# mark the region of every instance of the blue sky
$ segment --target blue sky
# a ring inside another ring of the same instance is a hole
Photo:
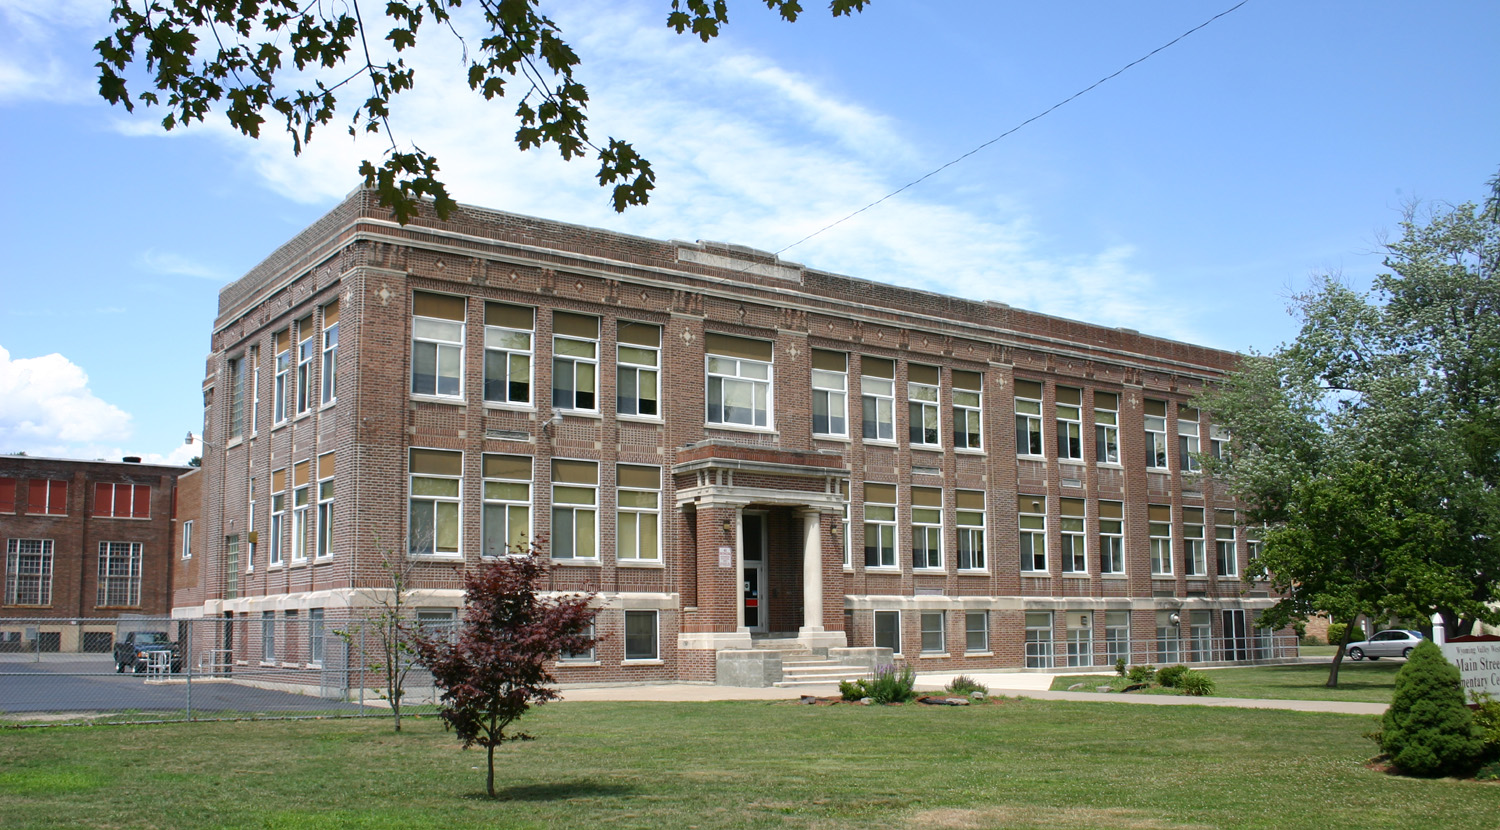
[[[1296,333],[1286,300],[1316,272],[1335,271],[1362,287],[1380,270],[1379,246],[1409,200],[1476,201],[1500,164],[1500,2],[1251,2],[1039,121],[858,217],[782,254],[815,268],[983,299],[1230,349],[1270,349]],[[456,47],[440,33],[414,57],[418,86],[394,107],[398,138],[435,154],[458,201],[662,238],[711,239],[776,251],[989,140],[1233,5],[1235,1],[1135,3],[875,2],[862,15],[834,21],[814,2],[799,23],[786,25],[753,0],[734,1],[724,37],[706,45],[665,28],[666,0],[551,0],[546,6],[585,61],[578,75],[591,89],[592,135],[625,137],[656,164],[659,184],[651,205],[614,215],[587,162],[564,164],[552,152],[515,150],[510,103],[484,103],[461,83]],[[184,432],[202,430],[201,385],[218,292],[356,187],[356,163],[385,149],[378,140],[351,141],[338,125],[318,135],[300,159],[273,128],[257,143],[216,122],[163,134],[157,112],[124,113],[97,98],[91,45],[109,30],[103,0],[0,0],[0,182],[0,451],[88,458],[132,454],[180,462],[198,451],[181,445]]]

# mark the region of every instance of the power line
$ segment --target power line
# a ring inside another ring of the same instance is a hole
[[[1217,14],[1159,47],[1042,111],[978,146],[874,201],[774,252],[777,256],[817,236],[892,198],[939,173],[951,167],[1047,115],[1114,78],[1245,5],[1250,0],[1242,0],[1234,6]]]

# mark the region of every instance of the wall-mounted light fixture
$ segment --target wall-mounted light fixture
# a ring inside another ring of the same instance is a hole
[[[554,412],[551,416],[542,426],[542,435],[550,440],[553,436],[553,432],[555,427],[563,422],[563,417],[561,413]]]

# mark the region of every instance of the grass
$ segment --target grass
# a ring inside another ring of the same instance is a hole
[[[549,705],[527,718],[526,728],[540,740],[506,745],[497,754],[498,801],[483,798],[483,754],[465,750],[433,719],[412,720],[399,736],[383,721],[312,721],[0,730],[0,812],[8,829],[65,827],[290,828],[527,828],[608,826],[622,828],[981,828],[1287,828],[1291,827],[1494,828],[1500,786],[1475,782],[1414,780],[1384,775],[1363,765],[1375,749],[1362,735],[1375,725],[1368,717],[1268,711],[1013,700],[990,706],[924,707],[803,706],[787,703],[570,703]]]
[[[1330,689],[1325,686],[1329,672],[1328,664],[1310,664],[1216,669],[1206,670],[1216,683],[1215,696],[1260,699],[1316,700],[1336,700],[1360,702],[1389,703],[1393,692],[1394,676],[1405,661],[1389,660],[1357,662],[1346,660],[1341,664],[1338,689]],[[1099,685],[1120,685],[1124,682],[1116,676],[1058,676],[1051,685],[1052,690],[1064,690],[1076,683],[1085,683],[1085,690],[1092,691]],[[1178,694],[1176,689],[1153,689],[1148,693],[1163,694]]]

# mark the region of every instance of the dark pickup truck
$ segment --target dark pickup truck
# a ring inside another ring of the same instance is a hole
[[[114,647],[115,668],[117,673],[123,673],[129,668],[132,672],[141,673],[147,670],[150,653],[166,651],[171,654],[170,663],[172,673],[180,672],[182,665],[182,656],[178,645],[170,640],[166,632],[156,631],[139,631],[126,634]]]

